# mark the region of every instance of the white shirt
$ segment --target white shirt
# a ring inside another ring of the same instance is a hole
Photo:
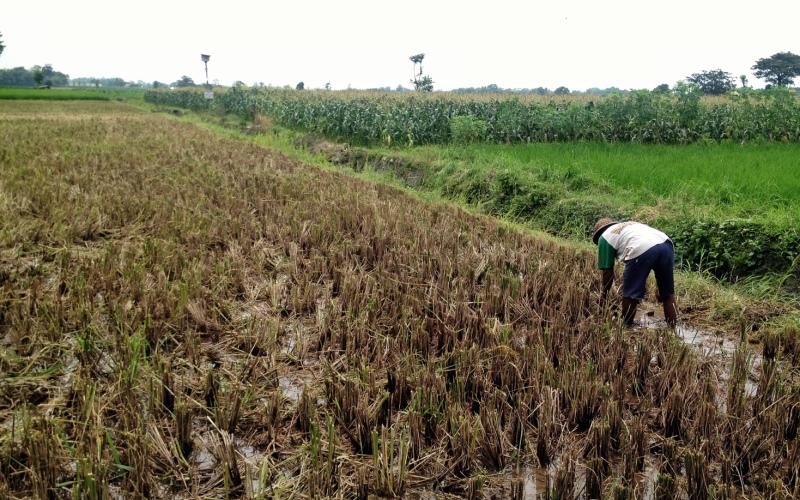
[[[629,221],[616,224],[611,226],[604,231],[601,238],[605,239],[616,252],[617,259],[621,261],[627,261],[635,258],[641,255],[654,246],[669,240],[669,237],[664,233],[645,224],[633,221]]]

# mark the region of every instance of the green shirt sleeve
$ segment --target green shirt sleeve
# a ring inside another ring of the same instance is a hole
[[[616,250],[601,236],[598,242],[598,268],[603,270],[608,269],[613,269],[616,255]]]

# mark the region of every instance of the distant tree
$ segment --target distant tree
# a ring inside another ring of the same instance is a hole
[[[54,86],[52,79],[54,72],[52,65],[46,64],[40,69],[44,85],[48,87]]]
[[[181,78],[175,82],[171,83],[173,87],[192,87],[196,86],[194,80],[188,76],[184,75]]]
[[[39,66],[34,66],[32,70],[33,79],[35,83],[37,86],[41,86],[44,80],[44,74],[41,67]]]
[[[570,93],[570,90],[565,86],[561,86],[557,88],[556,88],[554,92],[557,95],[566,95]]]
[[[418,76],[422,74],[422,62],[424,59],[425,55],[424,53],[421,53],[410,56],[410,59],[413,64],[413,77],[412,81],[416,80]],[[418,63],[421,66],[418,73],[416,67]]]
[[[56,86],[60,87],[68,85],[69,79],[68,75],[54,70],[52,65],[47,64],[42,67],[42,71],[44,76],[45,81],[45,85],[52,86]]]
[[[295,87],[296,90],[303,90],[305,89],[305,85],[303,81],[301,81],[297,83]]]
[[[422,61],[424,60],[425,54],[420,52],[419,54],[413,55],[409,58],[413,64],[413,78],[410,82],[414,84],[415,90],[429,92],[433,90],[433,81],[431,77],[427,75],[423,76],[423,72]],[[417,71],[417,65],[419,65],[419,69]]]
[[[127,86],[127,82],[123,79],[118,77],[114,78],[109,78],[105,79],[104,86],[111,87],[123,87]]]
[[[433,81],[431,77],[427,75],[419,77],[415,84],[415,90],[425,92],[433,92]]]
[[[330,91],[331,89],[331,84],[330,82],[326,82],[325,87],[324,85],[325,90],[326,90]]]
[[[165,86],[165,84],[156,80],[152,82],[152,88],[157,89]]]
[[[35,85],[35,83],[32,72],[23,67],[16,67],[11,69],[0,69],[0,86],[22,86],[29,87]]]
[[[4,50],[5,46],[2,39],[2,33],[0,33],[0,54],[1,56]]]
[[[742,88],[746,88],[748,83],[748,79],[746,75],[745,74],[741,74],[739,78],[740,79],[741,85]]]
[[[755,65],[751,67],[756,77],[763,79],[774,85],[781,86],[787,86],[792,85],[795,77],[800,76],[800,56],[789,52],[780,52],[769,57],[757,60]]]
[[[701,92],[707,95],[721,95],[731,90],[735,87],[734,80],[730,73],[718,69],[716,70],[709,70],[700,72],[687,77],[688,82],[698,85]]]
[[[652,92],[663,94],[669,93],[670,89],[669,85],[665,83],[662,83],[654,88]]]
[[[237,88],[241,88],[245,86],[244,82],[240,81],[242,80],[238,80],[233,83],[233,87]]]

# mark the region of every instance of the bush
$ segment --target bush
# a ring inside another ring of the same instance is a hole
[[[458,172],[452,172],[452,174],[445,177],[443,185],[441,189],[444,196],[453,199],[463,198],[464,202],[471,204],[479,204],[493,199],[493,190],[492,181],[486,174],[470,169],[465,169]]]
[[[525,187],[524,191],[513,198],[511,203],[510,210],[511,215],[524,219],[532,219],[545,207],[555,199],[556,195],[553,188],[541,183],[536,183]]]
[[[720,221],[708,220],[684,219],[675,221],[667,221],[663,224],[676,244],[676,255],[683,265],[695,269],[707,270],[719,277],[736,278],[753,274],[782,273],[789,271],[800,254],[800,235],[797,228],[773,227],[766,224],[745,219]]]
[[[466,115],[462,116],[455,116],[450,119],[450,126],[452,141],[456,143],[464,144],[476,142],[481,142],[485,137],[487,129],[487,124],[484,120],[471,116]]]
[[[177,90],[173,91],[165,90],[150,90],[144,93],[144,101],[160,105],[181,107],[193,110],[206,110],[210,108],[212,103],[211,99],[206,99],[201,91],[195,90]]]
[[[591,236],[594,225],[600,217],[609,217],[619,220],[626,220],[630,215],[616,207],[597,201],[580,198],[565,198],[549,205],[542,211],[537,222],[543,229],[552,234],[563,237],[587,238]]]

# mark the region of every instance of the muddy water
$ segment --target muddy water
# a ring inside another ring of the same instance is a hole
[[[517,473],[517,477],[521,478],[523,482],[523,500],[538,500],[551,498],[548,494],[555,487],[557,465],[552,465],[547,468],[528,466],[524,467]],[[635,497],[650,500],[654,499],[656,479],[658,474],[658,469],[648,462],[643,472],[636,474]],[[575,498],[582,498],[586,497],[585,482],[586,469],[580,464],[575,465],[575,475],[574,492]]]
[[[684,323],[679,323],[675,330],[676,337],[694,348],[702,355],[719,361],[716,366],[721,381],[726,382],[730,374],[732,361],[737,348],[737,341],[728,336],[698,329]],[[659,330],[669,330],[661,312],[654,307],[645,305],[637,313],[634,327]],[[748,397],[754,397],[757,392],[759,374],[762,361],[761,355],[757,353],[752,353],[749,358],[748,378],[745,383],[745,392]]]
[[[306,370],[300,370],[280,375],[278,378],[278,387],[281,391],[286,399],[293,403],[298,402],[302,396],[303,388],[307,386],[312,389],[315,385],[316,381],[314,374]],[[319,394],[316,399],[318,405],[324,404],[324,398]]]
[[[295,377],[290,375],[284,375],[279,377],[279,387],[285,398],[292,402],[298,402],[302,394],[303,385],[302,382]]]
[[[195,451],[193,458],[193,461],[199,471],[209,471],[214,469],[216,465],[217,461],[216,457],[206,448],[202,448]]]
[[[643,488],[642,497],[645,500],[653,500],[655,497],[655,489],[658,471],[653,465],[649,465],[645,467],[644,472],[640,475],[641,479],[640,483]]]
[[[551,465],[546,468],[531,466],[526,466],[517,473],[517,477],[521,478],[523,482],[523,499],[528,500],[550,499],[551,495],[547,492],[552,492],[556,482],[556,476],[560,462],[557,458]],[[574,464],[574,487],[573,491],[575,498],[582,498],[585,496],[586,480],[586,469],[579,463]]]
[[[521,474],[523,481],[523,499],[528,500],[535,500],[544,497],[545,499],[555,478],[555,473],[554,468],[543,469],[535,467],[527,466],[522,470]]]
[[[238,453],[243,461],[248,473],[250,479],[249,484],[249,493],[254,496],[262,492],[262,488],[259,471],[264,457],[263,453],[240,438],[236,438],[235,442]]]

